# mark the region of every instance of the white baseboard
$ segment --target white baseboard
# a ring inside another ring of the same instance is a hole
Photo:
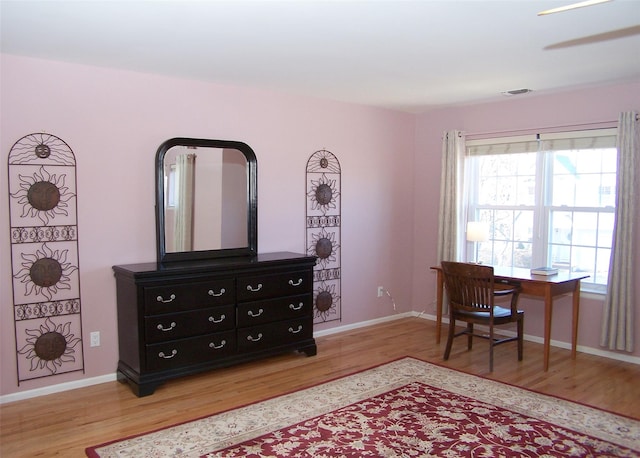
[[[398,319],[410,317],[415,316],[414,312],[406,312],[402,313],[385,317],[361,322],[356,323],[348,325],[339,326],[325,330],[318,331],[314,331],[314,338],[329,335],[335,334],[351,330],[371,326],[377,324],[393,321]]]
[[[577,347],[577,351],[584,353],[616,360],[630,363],[640,365],[640,357],[628,355],[596,348],[579,345]],[[557,341],[552,339],[549,345],[556,347],[571,350],[571,344],[568,342]],[[542,337],[525,334],[524,336],[524,340],[542,344],[544,343],[544,339]],[[418,316],[433,321],[437,321],[436,315],[420,314],[414,312],[413,316]],[[499,333],[509,336],[514,336],[516,335],[514,331],[502,330]],[[443,317],[442,323],[448,325],[449,321],[447,317]],[[486,329],[479,325],[477,329]]]
[[[56,393],[90,386],[107,382],[116,381],[116,373],[68,382],[30,390],[0,396],[0,404],[3,404]]]
[[[116,373],[104,375],[25,391],[0,396],[0,405],[3,404],[37,397],[113,381],[116,381]],[[381,318],[340,326],[325,330],[314,332],[314,337],[319,337],[338,333],[382,323],[388,322],[408,317],[418,317],[436,322],[436,316],[417,312],[406,312]],[[577,350],[581,352],[598,356],[640,365],[640,357],[631,356],[584,346],[578,346]],[[561,348],[570,349],[571,345],[569,343],[552,340],[550,345]],[[525,334],[524,340],[540,343],[544,343],[542,337],[527,335]],[[515,335],[515,333],[508,331],[503,332],[508,335]],[[443,318],[443,323],[448,324],[448,318]]]

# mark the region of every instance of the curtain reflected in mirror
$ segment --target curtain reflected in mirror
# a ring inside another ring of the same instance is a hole
[[[175,200],[175,228],[173,240],[173,248],[169,251],[190,251],[194,249],[193,242],[195,175],[195,168],[196,154],[181,154],[176,157],[175,172],[175,188],[177,192]]]

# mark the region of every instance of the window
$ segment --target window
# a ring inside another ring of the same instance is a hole
[[[615,128],[588,131],[546,134],[486,140],[467,141],[467,154],[465,162],[466,209],[468,221],[481,221],[487,223],[490,229],[487,242],[467,243],[467,259],[473,259],[496,266],[528,268],[546,266],[588,274],[590,278],[583,280],[583,289],[605,292],[607,282],[614,222],[617,154]]]
[[[177,183],[176,164],[174,163],[169,165],[168,170],[164,177],[164,191],[166,198],[165,207],[170,208],[176,207],[177,193]]]

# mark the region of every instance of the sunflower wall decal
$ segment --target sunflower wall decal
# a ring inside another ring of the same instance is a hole
[[[82,370],[82,358],[77,356],[77,351],[81,349],[81,338],[75,335],[72,328],[73,322],[59,317],[55,318],[47,318],[38,324],[31,321],[18,323],[18,328],[25,336],[24,345],[18,349],[18,353],[21,357],[18,362],[20,371],[31,374],[29,378],[38,378],[56,374],[62,372],[69,372],[71,367],[77,370]]]
[[[321,150],[316,152],[308,159],[306,173],[307,178],[306,191],[307,200],[306,219],[306,250],[308,254],[317,256],[318,260],[314,269],[314,323],[318,323],[341,320],[341,295],[340,284],[341,280],[340,237],[341,217],[340,213],[341,191],[340,187],[341,171],[340,165],[336,157],[330,151]]]
[[[84,370],[82,339],[79,262],[77,230],[76,179],[75,157],[69,146],[58,137],[44,133],[34,133],[26,136],[17,141],[8,153],[11,250],[13,279],[13,298],[18,375],[18,382],[68,372]]]

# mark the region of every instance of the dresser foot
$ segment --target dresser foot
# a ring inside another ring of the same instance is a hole
[[[156,388],[159,384],[151,383],[141,384],[137,383],[128,377],[123,373],[121,371],[117,371],[117,381],[124,384],[128,384],[133,393],[138,397],[142,397],[150,395],[154,393]]]
[[[305,353],[307,357],[315,356],[317,353],[317,347],[316,345],[312,345],[304,348],[302,348],[299,350]]]

